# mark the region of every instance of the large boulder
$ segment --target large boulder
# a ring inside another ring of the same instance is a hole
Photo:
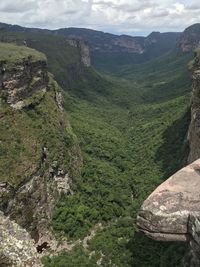
[[[188,223],[190,215],[199,217],[200,213],[200,190],[199,192],[200,184],[200,158],[194,162],[176,173],[158,187],[145,201],[142,206],[138,215],[137,222],[139,229],[145,233],[148,236],[156,240],[171,241],[187,241],[188,237]]]

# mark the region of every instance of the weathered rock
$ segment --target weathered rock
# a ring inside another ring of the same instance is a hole
[[[193,64],[193,69],[192,82],[193,80],[192,89],[192,93],[191,114],[191,120],[189,129],[188,134],[189,148],[190,148],[188,160],[189,163],[192,162],[197,159],[200,158],[200,60],[198,56],[196,56],[194,61]]]
[[[172,241],[186,241],[188,238],[188,220],[190,215],[196,216],[200,214],[200,196],[199,192],[200,184],[200,159],[199,159],[176,173],[171,177],[163,183],[151,194],[143,204],[139,213],[137,221],[139,229],[152,238],[157,240]]]
[[[196,48],[200,46],[200,23],[195,23],[197,24],[192,25],[184,30],[184,31],[181,35],[178,43],[178,47],[184,52],[193,52]]]
[[[34,241],[31,238],[27,231],[23,229],[17,224],[9,219],[9,218],[4,216],[2,212],[0,212],[0,266],[25,267],[38,267],[42,266],[38,256]]]
[[[48,81],[47,65],[46,61],[39,60],[37,61],[33,61],[27,57],[8,68],[6,61],[0,61],[0,91],[4,96],[7,102],[12,105],[16,105],[17,103],[21,103],[21,106],[23,100],[30,96],[34,93],[40,91],[45,91],[46,87],[47,89]]]
[[[91,66],[90,51],[89,47],[84,40],[80,39],[68,39],[67,42],[72,46],[79,48],[80,56],[82,62],[85,67],[89,67]]]

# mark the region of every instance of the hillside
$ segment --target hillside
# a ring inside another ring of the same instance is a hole
[[[18,46],[6,43],[0,43],[0,115],[0,141],[0,209],[13,220],[28,231],[37,244],[40,240],[41,236],[46,235],[49,228],[48,222],[52,216],[52,212],[59,198],[62,193],[70,193],[71,180],[78,173],[82,163],[79,146],[75,135],[72,130],[65,112],[62,106],[62,90],[47,71],[47,65],[46,58],[43,54],[24,46]],[[1,240],[4,242],[5,236],[2,232]],[[21,237],[16,233],[16,239],[21,239]],[[12,229],[8,229],[12,233]]]
[[[46,29],[28,28],[10,24],[0,23],[0,30],[3,31],[5,30],[15,32],[47,34],[51,34],[64,36],[71,39],[81,39],[88,43],[91,53],[91,60],[93,65],[100,70],[105,72],[108,71],[112,71],[116,65],[124,65],[132,63],[142,63],[160,56],[174,49],[176,45],[177,40],[181,34],[177,32],[166,32],[168,33],[153,32],[146,37],[137,37],[125,35],[116,35],[88,29],[80,28],[64,28],[50,31]]]
[[[140,206],[143,201],[153,189],[183,164],[188,153],[185,138],[187,133],[190,117],[189,107],[190,103],[190,77],[187,71],[187,62],[192,58],[191,54],[173,52],[143,64],[124,66],[111,76],[103,76],[85,63],[81,42],[70,43],[65,37],[29,32],[12,32],[0,31],[0,41],[22,44],[26,41],[28,46],[46,54],[49,68],[64,91],[55,83],[49,75],[48,89],[42,99],[32,105],[32,100],[20,111],[14,111],[10,108],[4,123],[8,126],[0,128],[11,131],[3,137],[10,139],[7,143],[11,146],[15,158],[3,172],[14,171],[9,167],[17,160],[22,160],[18,155],[26,156],[32,167],[40,159],[46,156],[44,152],[48,148],[47,167],[45,163],[44,174],[51,166],[57,177],[60,167],[66,175],[70,169],[71,178],[70,187],[74,194],[61,194],[61,198],[53,212],[53,218],[48,220],[56,236],[68,238],[71,248],[53,257],[43,257],[44,267],[63,266],[70,266],[93,267],[99,265],[104,266],[133,267],[180,266],[185,247],[180,245],[157,243],[146,238],[136,230],[136,216]],[[63,94],[63,112],[55,102],[55,94],[57,90]],[[31,144],[37,143],[33,148],[34,153],[27,153],[26,141],[31,139]],[[83,159],[83,165],[81,173],[77,172],[81,164],[79,149],[75,135],[79,141]],[[66,114],[68,114],[72,129],[70,128]],[[28,124],[29,130],[21,132]],[[19,217],[26,218],[25,212],[22,217],[19,211]],[[23,46],[19,49],[31,49]],[[32,217],[28,214],[29,219],[32,223]],[[2,102],[7,99],[4,94]],[[54,165],[55,162],[59,163],[59,167]],[[10,104],[5,102],[6,107]],[[13,157],[9,155],[8,159]]]

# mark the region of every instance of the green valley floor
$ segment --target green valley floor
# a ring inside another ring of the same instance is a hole
[[[68,112],[71,124],[80,142],[84,164],[81,175],[73,181],[73,195],[62,198],[57,207],[51,224],[55,232],[65,234],[73,242],[84,239],[95,228],[93,237],[84,245],[77,245],[70,251],[52,258],[44,257],[43,261],[46,267],[94,267],[99,265],[106,267],[112,266],[121,267],[170,267],[181,266],[181,260],[187,245],[181,244],[156,242],[147,238],[137,230],[135,223],[138,210],[143,201],[154,188],[183,165],[187,155],[187,142],[186,138],[190,115],[190,101],[191,83],[187,65],[192,55],[173,52],[158,59],[144,64],[121,67],[114,73],[100,75],[90,68],[85,78],[78,82],[74,82],[65,94],[65,108]]]

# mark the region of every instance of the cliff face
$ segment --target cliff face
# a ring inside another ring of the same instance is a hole
[[[29,57],[19,59],[15,62],[3,60],[3,58],[0,62],[0,87],[1,97],[9,104],[14,108],[18,108],[19,109],[23,107],[23,101],[34,94],[39,93],[44,94],[46,91],[48,83],[48,79],[46,59],[42,55],[39,59],[34,59],[34,55],[30,55]],[[7,45],[7,49],[11,49],[13,52],[13,45]],[[0,49],[4,49],[5,45],[1,43]]]
[[[82,63],[85,67],[89,67],[91,66],[90,53],[89,46],[84,42],[86,41],[75,39],[67,39],[67,43],[70,45],[75,47],[78,48],[80,54],[80,58]]]
[[[196,52],[195,59],[189,64],[192,71],[192,77],[193,83],[191,109],[191,121],[188,133],[189,148],[190,148],[188,160],[190,164],[176,173],[159,186],[144,202],[138,214],[137,223],[140,230],[150,237],[156,240],[169,241],[186,241],[190,243],[190,251],[184,263],[184,266],[196,267],[200,265],[200,241],[199,237],[200,231],[200,200],[199,196],[200,180],[200,100],[200,56],[199,49]]]
[[[178,47],[184,52],[193,52],[196,48],[200,46],[200,23],[197,23],[185,29],[185,30],[181,35],[178,43]]]
[[[1,126],[0,138],[0,209],[5,215],[11,218],[7,220],[11,227],[15,227],[10,220],[15,220],[16,223],[27,230],[35,241],[40,243],[40,239],[45,240],[45,235],[49,233],[48,224],[54,208],[61,194],[71,194],[71,184],[73,177],[78,173],[82,163],[79,146],[70,126],[64,110],[62,106],[62,90],[47,71],[47,65],[45,57],[41,54],[33,50],[26,47],[22,47],[9,44],[0,44],[0,111],[0,128]],[[18,231],[19,242],[23,247],[23,240],[20,241],[20,230]],[[25,265],[18,264],[17,266],[38,266],[26,263]],[[6,251],[0,245],[0,255]],[[5,229],[6,234],[15,230],[10,229]],[[9,240],[3,239],[4,244],[9,243]],[[19,251],[15,251],[17,257]],[[4,222],[3,216],[0,221]],[[15,246],[15,240],[12,244]],[[26,240],[27,234],[24,235]]]
[[[192,89],[192,93],[191,114],[191,123],[189,128],[188,137],[190,147],[190,151],[188,161],[192,162],[197,159],[200,158],[200,64],[199,49],[196,53],[196,54],[195,58],[193,62],[191,62],[192,66],[192,78],[193,84]]]

